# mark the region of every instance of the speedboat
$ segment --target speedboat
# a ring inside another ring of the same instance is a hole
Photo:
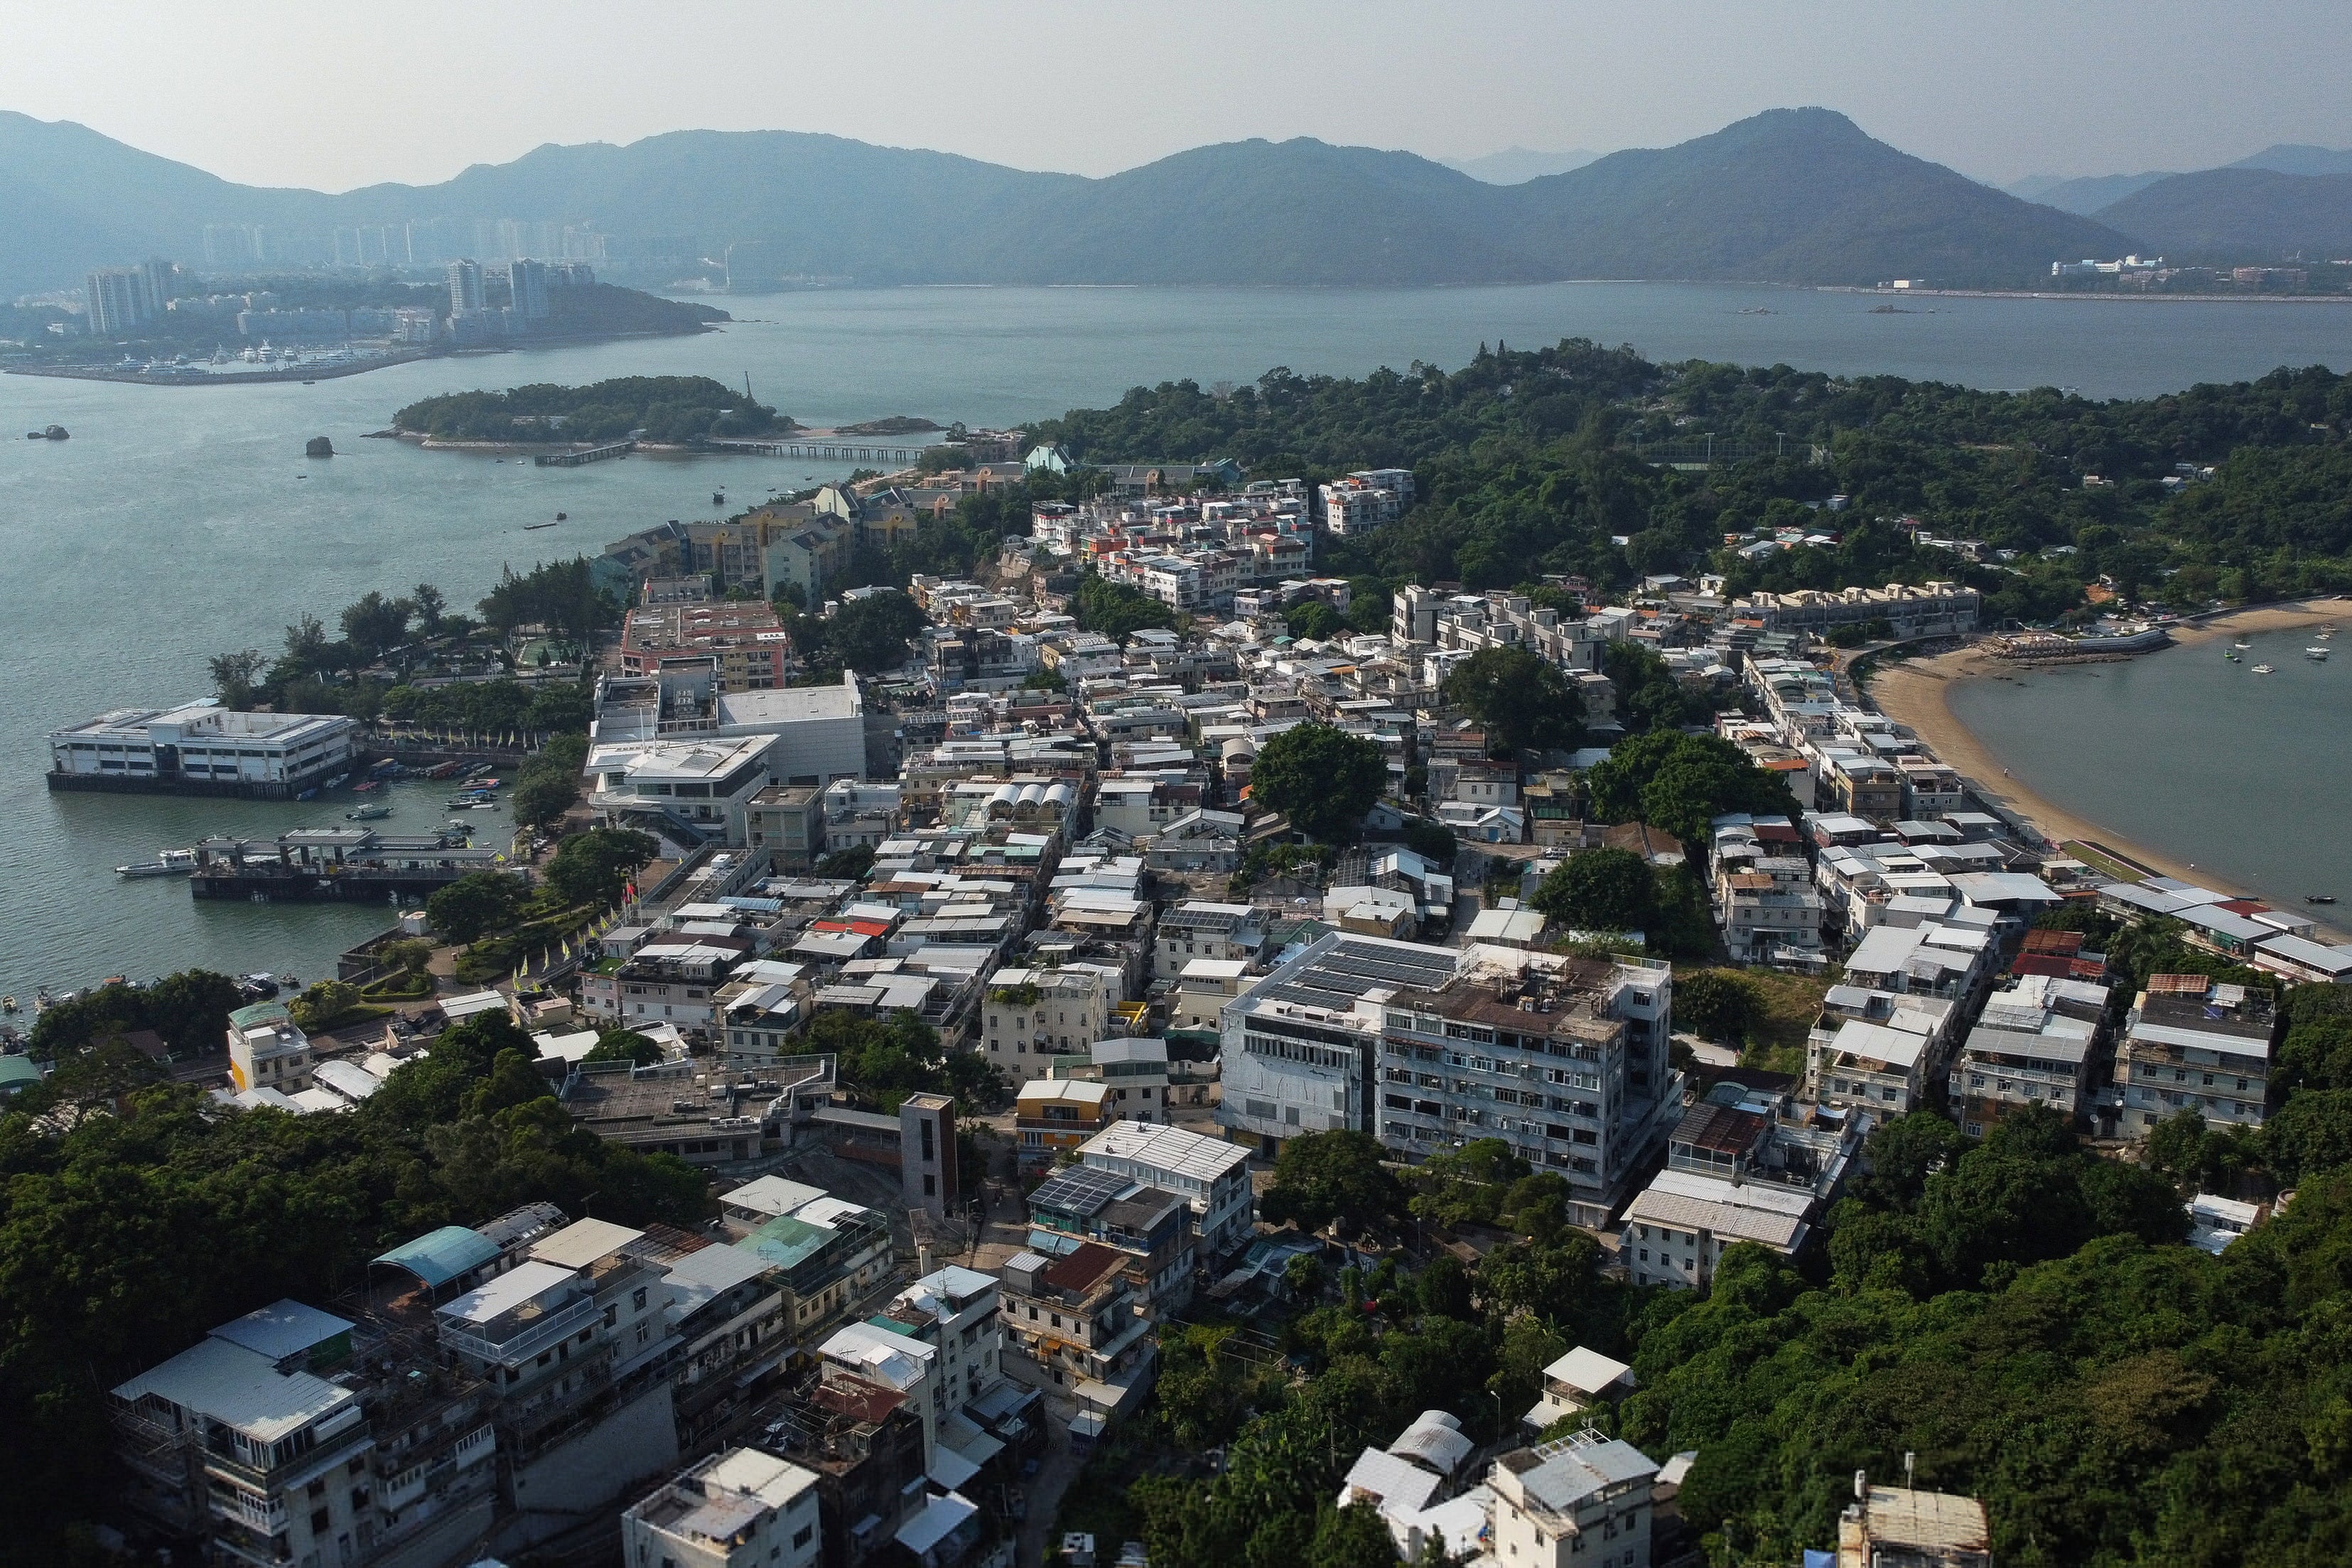
[[[388,818],[394,810],[389,804],[382,802],[370,802],[345,813],[346,820],[354,821],[374,821]]]
[[[2323,662],[2327,658],[2329,650],[2324,645],[2315,644],[2304,649],[2305,657],[2315,662]]]
[[[2275,667],[2266,663],[2252,665],[2252,673],[2267,675],[2275,673]]]
[[[2331,905],[2337,902],[2336,895],[2325,894],[2305,894],[2305,902],[2314,904]]]
[[[130,879],[190,874],[195,868],[196,855],[193,848],[163,849],[153,862],[121,865],[115,868],[120,876]]]

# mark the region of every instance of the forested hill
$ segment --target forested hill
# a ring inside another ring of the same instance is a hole
[[[1196,148],[1101,179],[1023,171],[940,153],[803,133],[677,131],[625,145],[545,146],[504,165],[478,165],[436,186],[379,185],[336,194],[239,186],[77,127],[0,112],[0,195],[18,193],[0,238],[0,293],[73,284],[86,267],[158,252],[185,260],[199,255],[206,225],[240,223],[316,242],[338,225],[446,224],[453,237],[479,222],[518,217],[592,227],[610,240],[606,273],[655,287],[692,272],[750,292],[814,275],[877,285],[911,282],[1429,285],[1588,277],[1720,278],[1848,284],[1913,276],[1955,285],[2021,285],[2046,277],[2053,259],[2121,254],[2130,242],[2097,222],[2019,200],[1872,139],[1841,113],[1810,108],[1769,111],[1675,147],[1622,152],[1567,172],[1502,187],[1406,152],[1262,139]]]
[[[616,440],[637,429],[657,443],[688,441],[709,436],[746,436],[782,433],[797,428],[793,421],[706,376],[625,377],[575,388],[539,382],[499,392],[476,392],[438,395],[404,407],[393,418],[397,432],[442,439],[499,442],[593,442]]]
[[[1990,594],[1990,619],[2043,620],[2082,608],[2084,585],[2105,576],[2128,597],[2145,591],[2187,606],[2220,597],[2257,601],[2352,584],[2352,381],[2318,367],[2144,400],[2095,401],[2056,392],[1990,392],[1946,384],[1706,363],[1653,364],[1634,352],[1575,340],[1536,351],[1488,347],[1455,372],[1420,364],[1356,379],[1301,376],[1279,368],[1221,398],[1186,382],[1137,389],[1111,409],[1076,411],[1032,428],[1084,464],[1234,456],[1256,476],[1319,478],[1366,465],[1412,467],[1421,501],[1402,521],[1360,542],[1334,543],[1329,565],[1390,580],[1501,587],[1562,571],[1619,588],[1643,573],[1721,570],[1736,591],[1965,578]],[[1837,536],[1835,548],[1797,548],[1754,563],[1727,547],[1789,528]],[[1717,448],[1759,455],[1707,472],[1680,472],[1656,463],[1704,455],[1707,434]],[[1980,562],[1915,543],[1919,534],[1981,542]],[[1851,498],[1842,514],[1814,509],[1834,494]],[[2215,470],[2210,478],[2176,475],[2180,464]]]

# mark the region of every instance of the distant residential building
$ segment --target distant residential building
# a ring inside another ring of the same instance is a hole
[[[708,657],[717,659],[719,688],[727,694],[783,686],[791,643],[772,606],[764,601],[730,601],[644,604],[627,612],[621,642],[621,666],[632,675],[654,674],[667,660]]]
[[[1647,1568],[1653,1520],[1651,1490],[1660,1468],[1630,1444],[1587,1430],[1552,1443],[1507,1453],[1490,1467],[1486,1482],[1494,1496],[1492,1531],[1494,1560],[1518,1568]]]
[[[1110,1010],[1120,999],[1118,979],[1096,967],[1010,967],[997,970],[989,982],[982,1026],[982,1046],[992,1063],[1015,1077],[1044,1066],[1034,1059],[1084,1051],[1108,1034]]]
[[[1136,1309],[1137,1291],[1129,1277],[1125,1256],[1109,1246],[1086,1242],[1056,1257],[1028,1250],[1016,1253],[1003,1266],[1000,1301],[1011,1348],[1032,1363],[1054,1384],[1066,1387],[1090,1384],[1108,1388],[1130,1385],[1149,1371],[1153,1360],[1152,1321]]]
[[[142,268],[131,266],[96,269],[86,276],[84,291],[89,331],[95,336],[115,336],[131,332],[154,319],[162,310],[162,300],[152,298],[150,280]]]
[[[2151,975],[2127,1016],[2116,1056],[2115,1086],[2124,1136],[2139,1137],[2181,1109],[2196,1109],[2212,1124],[2258,1126],[2265,1120],[2273,1048],[2277,1026],[2271,992],[2193,975]]]
[[[747,831],[751,847],[767,851],[776,872],[808,872],[826,852],[824,790],[811,785],[775,785],[759,792],[747,810]]]
[[[608,826],[647,825],[677,841],[698,844],[709,840],[739,844],[748,842],[748,815],[751,801],[771,783],[770,758],[773,737],[755,736],[731,739],[625,742],[593,746],[586,765],[590,809]]]
[[[1988,998],[1979,1020],[1951,1063],[1947,1101],[1967,1134],[1979,1136],[2001,1118],[2029,1105],[2046,1105],[2072,1121],[2088,1113],[2088,1081],[2092,1056],[2103,1034],[2110,988],[2088,981],[2029,973]]]
[[[1523,1415],[1522,1424],[1539,1433],[1554,1423],[1584,1411],[1604,1400],[1629,1395],[1638,1385],[1631,1366],[1580,1344],[1543,1369],[1543,1392],[1537,1404]]]
[[[1253,1232],[1253,1197],[1246,1150],[1234,1144],[1177,1128],[1121,1122],[1108,1126],[1079,1146],[1080,1164],[1181,1197],[1194,1215],[1194,1228],[1204,1251],[1219,1257],[1249,1239]]]
[[[446,276],[449,297],[449,312],[454,317],[478,315],[485,308],[482,267],[478,262],[469,259],[457,259],[446,264]]]
[[[549,298],[550,269],[543,261],[518,258],[508,265],[512,309],[518,321],[528,324],[545,320],[551,313]]]
[[[1821,635],[1843,628],[1865,626],[1873,621],[1885,621],[1893,636],[1901,638],[1964,633],[1978,629],[1980,597],[1977,591],[1953,582],[1930,580],[1920,587],[1893,582],[1881,589],[1853,587],[1833,591],[1803,590],[1789,593],[1760,592],[1733,601],[1729,609],[1735,620],[1758,622],[1765,631],[1798,631]]]
[[[814,1568],[822,1554],[817,1475],[805,1469],[756,1449],[738,1448],[698,1463],[630,1508],[622,1517],[623,1556],[626,1568]]]
[[[1834,1568],[1994,1568],[1989,1523],[1983,1505],[1975,1499],[1908,1489],[1874,1486],[1857,1478],[1858,1500],[1845,1508],[1839,1521]]]
[[[1016,1094],[1015,1126],[1019,1155],[1025,1162],[1049,1162],[1062,1151],[1076,1149],[1111,1121],[1108,1086],[1097,1081],[1040,1079],[1024,1084]]]
[[[282,1003],[263,1002],[231,1012],[226,1037],[232,1082],[238,1091],[267,1088],[289,1095],[310,1088],[315,1058],[310,1042]]]
[[[1402,469],[1361,470],[1318,486],[1318,493],[1325,529],[1337,538],[1356,537],[1398,520],[1413,505],[1414,488],[1412,472]]]
[[[1726,1082],[1685,1113],[1667,1141],[1667,1164],[1623,1210],[1619,1254],[1633,1283],[1706,1289],[1727,1247],[1750,1241],[1790,1257],[1808,1246],[1822,1214],[1838,1197],[1874,1120],[1864,1113],[1819,1110]]]

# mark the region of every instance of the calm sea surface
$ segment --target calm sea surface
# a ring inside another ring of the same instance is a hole
[[[509,564],[588,551],[650,522],[709,516],[715,486],[735,506],[845,468],[767,458],[643,459],[556,471],[361,439],[408,401],[446,391],[646,373],[709,373],[817,425],[898,413],[998,424],[1115,401],[1129,386],[1175,378],[1249,381],[1271,366],[1345,375],[1421,360],[1458,366],[1485,340],[1533,346],[1570,335],[1633,344],[1656,360],[1695,357],[1941,379],[2000,389],[2054,383],[2099,396],[2137,395],[2315,361],[2352,368],[2352,307],[1919,299],[1901,315],[1872,315],[1870,297],[1743,287],[1581,284],[1429,291],[929,289],[806,294],[728,301],[743,322],[702,337],[429,361],[319,383],[179,390],[0,375],[0,438],[56,421],[73,432],[65,444],[0,440],[0,988],[21,998],[121,971],[142,978],[191,964],[320,975],[341,946],[387,923],[383,911],[327,906],[194,905],[178,880],[120,883],[110,868],[215,830],[270,831],[341,820],[338,806],[49,795],[42,787],[47,730],[113,706],[169,703],[205,692],[207,654],[278,643],[282,627],[305,612],[326,617],[369,588],[395,593],[429,580],[465,607]],[[2169,843],[2248,823],[2230,867],[2259,883],[2267,852],[2299,870],[2320,850],[2288,824],[2342,822],[2305,806],[2344,803],[2334,768],[2341,728],[2301,733],[2283,716],[2273,749],[2223,742],[2216,727],[2251,719],[2243,704],[2216,688],[2216,712],[2177,706],[2145,724],[2120,717],[2161,810],[2126,821],[2084,790],[2126,786],[2131,775],[2034,776],[2038,787],[2128,833]],[[2305,672],[2298,657],[2259,702],[2278,702],[2352,671]],[[2168,655],[2090,683],[2089,701],[2147,682]],[[443,816],[433,790],[404,802],[393,824],[414,831]],[[2228,771],[2228,787],[2207,794],[2184,785],[2200,758]],[[2014,727],[2081,738],[2023,706]],[[329,434],[340,455],[308,463],[302,443]],[[562,528],[522,533],[562,509]]]
[[[2308,662],[2302,650],[2318,644],[2308,630],[2255,633],[2238,664],[2224,660],[2229,643],[2208,640],[2126,662],[2032,672],[2018,685],[1989,680],[1955,682],[1948,699],[1953,714],[2034,791],[2127,840],[2157,849],[2294,907],[2307,894],[2329,894],[2352,902],[2352,643],[2339,634],[2326,663]],[[2253,674],[2257,663],[2272,664],[2274,674]],[[2314,912],[2340,925],[2337,911]]]

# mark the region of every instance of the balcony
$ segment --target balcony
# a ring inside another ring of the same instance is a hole
[[[584,1295],[550,1314],[536,1317],[518,1326],[508,1339],[499,1340],[444,1320],[439,1328],[439,1339],[443,1348],[511,1366],[530,1359],[566,1339],[571,1333],[597,1321],[600,1315],[593,1297]]]

